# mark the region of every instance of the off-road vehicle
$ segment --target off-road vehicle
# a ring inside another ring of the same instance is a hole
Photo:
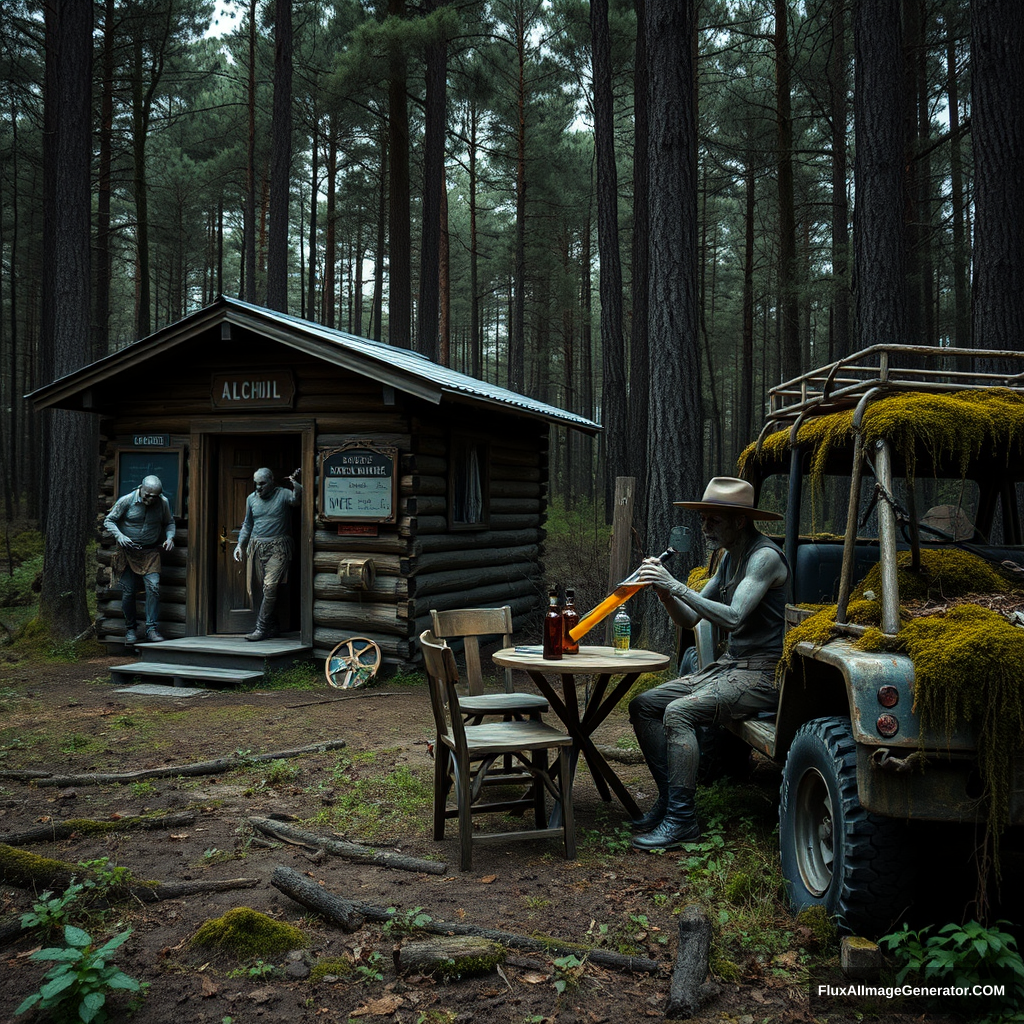
[[[1024,354],[877,345],[773,389],[765,429],[740,459],[740,472],[754,483],[758,505],[786,513],[779,540],[792,570],[778,714],[733,724],[734,735],[782,766],[779,824],[782,867],[794,910],[821,904],[844,930],[879,934],[904,907],[914,867],[906,826],[912,820],[973,824],[990,857],[1008,826],[1024,824],[1024,630],[1017,624],[1024,601],[1024,540],[1021,512],[1024,475]]]

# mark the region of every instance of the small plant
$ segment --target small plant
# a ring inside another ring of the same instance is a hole
[[[78,900],[85,887],[84,883],[75,883],[74,880],[62,894],[56,897],[48,890],[43,892],[34,905],[32,911],[21,915],[21,925],[23,929],[38,929],[48,932],[54,932],[64,927],[71,915],[69,907]]]
[[[905,924],[903,930],[883,936],[879,941],[902,966],[897,974],[897,981],[901,983],[911,974],[927,981],[943,981],[954,987],[969,991],[976,986],[1006,985],[1000,1002],[998,995],[991,995],[1000,1013],[1011,1013],[1024,1003],[1024,963],[1013,936],[999,929],[998,925],[1009,925],[1008,921],[998,921],[996,926],[987,928],[974,920],[962,925],[950,923],[931,935],[932,925],[913,932]],[[977,1007],[964,1005],[972,1014],[976,1017]]]
[[[137,798],[142,798],[152,796],[158,792],[153,783],[148,780],[132,783],[130,787],[132,794]]]
[[[261,959],[257,959],[254,964],[247,967],[241,967],[228,972],[227,977],[232,978],[241,978],[264,979],[277,976],[280,972],[280,969],[274,965],[265,962]]]
[[[355,971],[358,976],[358,980],[366,984],[383,981],[383,972],[381,966],[384,960],[384,955],[378,951],[373,951],[367,956],[355,962]]]
[[[421,929],[434,919],[420,907],[412,908],[400,914],[395,907],[390,907],[389,913],[394,914],[384,923],[383,930],[388,935],[405,934]]]
[[[111,991],[143,992],[149,983],[141,983],[125,974],[116,966],[107,962],[111,954],[129,938],[132,932],[130,928],[116,935],[99,948],[94,948],[92,937],[81,929],[68,925],[63,929],[66,946],[36,950],[29,958],[34,961],[56,961],[55,965],[46,974],[40,990],[26,998],[14,1013],[18,1015],[37,1005],[39,1009],[55,1011],[57,1017],[73,1018],[87,1024],[106,1021],[105,1002]]]
[[[575,955],[571,954],[557,958],[552,961],[554,968],[554,987],[560,997],[567,989],[575,989],[579,987],[585,972],[585,960],[578,959]]]
[[[59,748],[61,753],[71,754],[89,747],[93,741],[87,736],[81,734],[73,733],[64,737]]]

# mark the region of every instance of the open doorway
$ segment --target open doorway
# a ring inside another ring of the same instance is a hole
[[[300,434],[242,434],[218,436],[214,443],[216,508],[212,523],[216,533],[215,544],[213,602],[214,633],[223,634],[244,634],[254,629],[261,598],[257,582],[253,580],[253,593],[248,593],[246,562],[234,562],[233,554],[245,514],[247,497],[253,490],[253,473],[264,466],[272,471],[278,484],[288,487],[283,478],[301,466],[302,447]],[[292,560],[287,584],[280,589],[277,607],[278,628],[283,632],[298,630],[300,621],[301,559],[297,557]],[[296,509],[292,526],[297,553],[300,549],[300,515]]]

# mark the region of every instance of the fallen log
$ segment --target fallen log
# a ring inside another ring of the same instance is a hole
[[[59,822],[54,821],[22,832],[0,836],[0,843],[12,846],[28,845],[41,842],[53,842],[65,840],[79,834],[86,835],[133,830],[155,830],[184,827],[193,824],[196,818],[193,811],[158,816],[148,815],[106,820],[86,819],[71,819]]]
[[[712,938],[712,926],[703,908],[691,904],[683,908],[678,922],[679,942],[676,964],[673,972],[665,1014],[668,1018],[683,1019],[695,1017],[701,1001],[701,989],[709,970],[709,955]]]
[[[42,856],[0,843],[0,882],[35,892],[49,891],[60,892],[68,888],[74,878],[81,881],[90,877],[90,872],[76,864]],[[105,887],[103,891],[104,898],[113,901],[136,899],[144,903],[149,903],[207,893],[254,887],[259,884],[259,878],[241,878],[200,881],[178,881],[174,882],[144,881],[129,878],[124,884]]]
[[[20,936],[24,930],[21,924],[21,915],[15,915],[0,921],[0,947],[1,947],[11,942]]]
[[[447,863],[430,861],[362,846],[332,837],[321,836],[291,824],[275,820],[254,817],[249,819],[251,825],[264,834],[288,843],[314,850],[322,849],[327,853],[353,861],[420,873],[443,875],[447,873]]]
[[[499,943],[473,936],[445,936],[426,940],[409,942],[395,948],[394,955],[396,973],[403,974],[439,975],[445,978],[452,979],[490,973],[506,960],[506,952],[503,946]]]
[[[57,786],[98,785],[128,783],[149,779],[184,776],[189,777],[218,774],[247,765],[340,749],[347,745],[344,740],[329,740],[294,749],[261,754],[237,753],[211,761],[118,773],[89,773],[81,775],[41,775],[27,772],[0,772],[0,778],[30,781],[39,786]]]
[[[469,935],[491,940],[509,948],[559,955],[573,954],[598,965],[614,969],[642,973],[660,973],[663,965],[649,958],[629,956],[548,937],[539,938],[459,923],[454,923],[431,919],[417,929],[424,932],[439,935]],[[404,915],[398,911],[352,899],[351,906],[368,921],[385,923],[397,917],[401,920]]]
[[[285,866],[276,866],[272,874],[270,882],[273,886],[296,902],[318,914],[326,920],[338,924],[347,932],[357,931],[363,924],[364,918],[354,910],[352,904],[333,894],[293,869]]]

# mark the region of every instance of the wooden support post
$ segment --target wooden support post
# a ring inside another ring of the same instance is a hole
[[[612,540],[610,555],[608,591],[609,595],[629,572],[631,568],[630,558],[634,500],[636,482],[634,477],[617,477],[616,482],[613,511]],[[613,617],[609,616],[605,623],[605,642],[609,647],[612,643]]]

